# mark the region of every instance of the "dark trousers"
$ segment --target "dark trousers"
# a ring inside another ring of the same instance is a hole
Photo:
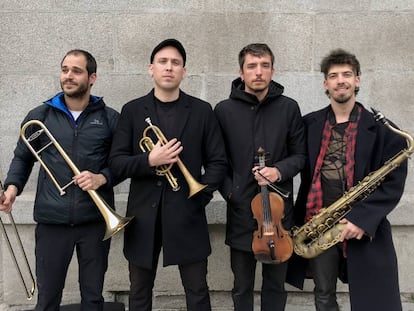
[[[257,262],[254,256],[253,252],[247,252],[238,250],[231,248],[231,266],[234,276],[234,286],[232,290],[232,297],[235,311],[253,311],[254,307],[254,285],[256,266]],[[284,286],[287,270],[287,262],[280,264],[262,264],[262,276],[261,299],[261,311],[284,311],[287,298],[287,293]]]
[[[36,272],[38,292],[38,300],[34,311],[58,311],[60,305],[67,272],[75,247],[76,250],[79,268],[79,281],[81,296],[81,311],[103,311],[104,300],[102,296],[104,277],[108,264],[108,256],[110,245],[110,240],[102,241],[105,230],[105,224],[101,223],[95,223],[86,225],[72,226],[38,224],[35,231],[36,239],[35,253],[36,257]]]
[[[325,251],[318,256],[309,260],[309,265],[312,271],[315,286],[314,291],[315,306],[317,311],[339,311],[339,307],[337,303],[336,290],[339,266],[339,262],[341,249],[335,246]]]
[[[206,279],[207,271],[207,260],[205,260],[200,262],[182,265],[178,265],[182,283],[185,291],[187,310],[190,311],[211,311],[209,292]],[[129,301],[129,311],[152,311],[152,294],[157,267],[156,265],[151,269],[145,269],[130,263],[129,264],[130,283],[131,282]]]

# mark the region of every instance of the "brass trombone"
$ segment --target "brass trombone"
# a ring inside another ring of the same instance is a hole
[[[140,147],[143,152],[151,151],[154,147],[154,143],[150,137],[147,134],[149,130],[152,130],[162,145],[165,145],[168,141],[160,129],[152,124],[151,119],[148,117],[144,120],[150,125],[144,129],[143,133],[143,137],[140,139],[139,144]],[[181,158],[177,157],[177,164],[179,168],[184,176],[189,187],[189,198],[208,186],[198,183],[194,178],[180,159]],[[166,177],[171,186],[173,191],[177,191],[181,188],[178,184],[177,179],[171,172],[171,168],[173,164],[165,165],[161,165],[156,168],[157,175],[164,176]]]
[[[47,128],[40,120],[30,120],[23,125],[21,131],[21,138],[39,162],[51,179],[61,195],[65,195],[65,189],[75,182],[73,180],[61,187],[48,167],[41,158],[39,154],[47,148],[52,145],[55,147],[64,159],[75,175],[80,174],[80,170],[76,166]],[[104,219],[106,224],[106,231],[103,240],[105,240],[111,237],[121,230],[131,221],[133,217],[123,217],[117,214],[101,197],[95,190],[87,190],[88,193],[98,208]],[[50,140],[48,143],[36,151],[31,144],[31,142],[37,139],[41,134],[46,134]],[[30,136],[26,137],[25,133],[28,127],[35,125],[41,127]]]
[[[20,278],[22,284],[24,288],[27,299],[30,300],[33,298],[35,290],[35,280],[30,266],[19,234],[11,212],[8,214],[10,222],[17,240],[20,251],[23,256],[26,269],[29,274],[31,280],[31,284],[30,289],[24,278],[22,269],[19,264],[16,256],[15,252],[11,243],[3,222],[0,217],[0,227],[11,255],[18,274]],[[0,180],[0,202],[3,202],[4,198],[3,196],[4,190]]]

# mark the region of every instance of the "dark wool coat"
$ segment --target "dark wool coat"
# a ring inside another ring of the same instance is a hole
[[[165,176],[156,175],[154,168],[150,168],[148,162],[148,152],[143,152],[139,145],[144,130],[149,125],[144,121],[149,116],[154,126],[159,124],[155,108],[153,91],[145,96],[131,101],[122,108],[120,120],[114,138],[109,161],[111,169],[121,179],[130,178],[131,183],[127,207],[127,216],[136,216],[125,229],[124,254],[128,261],[145,268],[151,268],[154,260],[154,238],[156,230],[162,230],[163,264],[168,265],[192,263],[205,259],[211,252],[208,228],[205,211],[205,207],[212,197],[213,191],[217,189],[222,181],[226,167],[226,158],[221,134],[210,104],[181,92],[177,108],[177,126],[172,137],[165,137],[169,140],[175,137],[181,142],[184,150],[178,155],[193,177],[200,182],[209,186],[188,200],[189,189],[183,175],[176,164],[172,166],[172,173],[178,180],[181,190],[173,192]],[[161,211],[161,228],[157,227],[156,218]],[[153,131],[148,131],[155,145],[158,139],[153,136]]]
[[[401,310],[399,290],[397,260],[391,233],[391,226],[386,217],[397,205],[403,193],[407,171],[407,161],[404,161],[398,168],[388,175],[378,188],[364,200],[354,204],[346,218],[351,222],[364,230],[367,234],[360,240],[352,239],[347,241],[347,263],[349,287],[352,310],[357,311],[375,310],[380,311],[396,311]],[[383,166],[385,162],[407,146],[405,139],[388,129],[380,122],[376,122],[372,114],[364,108],[359,123],[355,151],[355,166],[354,185],[360,181],[371,172]],[[296,211],[301,211],[297,216],[298,222],[304,223],[306,199],[310,184],[311,178],[319,152],[321,137],[328,110],[328,107],[319,111],[308,114],[304,118],[307,135],[309,160],[302,176],[302,181],[296,204]]]
[[[290,98],[283,95],[284,86],[272,81],[269,87],[269,91],[265,99],[259,103],[257,97],[244,91],[244,83],[239,78],[233,81],[230,98],[219,103],[214,109],[224,137],[229,163],[229,168],[222,187],[220,191],[227,202],[226,244],[234,248],[245,251],[252,251],[253,232],[257,227],[257,223],[253,216],[250,202],[260,191],[251,169],[258,162],[257,153],[260,146],[269,154],[265,165],[277,167],[281,173],[282,179],[276,185],[292,194],[285,201],[285,216],[283,220],[283,226],[287,231],[293,224],[293,178],[304,166],[306,152],[304,130],[301,113],[297,102]]]

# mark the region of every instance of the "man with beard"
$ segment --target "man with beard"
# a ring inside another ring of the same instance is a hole
[[[52,145],[41,152],[42,159],[56,178],[59,183],[63,184],[73,180],[73,184],[67,187],[65,195],[61,195],[42,167],[39,172],[34,211],[36,241],[35,252],[38,295],[35,311],[59,310],[68,267],[75,247],[77,253],[82,310],[95,311],[102,311],[104,303],[102,292],[105,273],[107,269],[110,240],[103,241],[106,227],[102,217],[87,191],[96,190],[109,205],[113,206],[114,198],[112,186],[114,182],[107,164],[107,159],[114,131],[120,114],[106,105],[101,98],[89,94],[96,79],[96,61],[90,53],[82,50],[72,50],[67,53],[61,63],[60,83],[63,92],[59,93],[28,113],[22,124],[30,120],[41,120],[82,173],[75,176],[63,158]],[[0,205],[0,211],[10,212],[17,195],[21,194],[36,160],[20,137],[17,143],[5,183],[4,198]],[[42,135],[32,142],[34,149],[38,150],[50,140],[46,135]],[[37,128],[33,125],[27,129],[26,137],[30,136]]]
[[[230,246],[230,256],[231,266],[234,276],[234,284],[232,295],[235,311],[253,311],[253,300],[255,274],[257,261],[252,250],[253,232],[259,227],[253,216],[251,205],[252,200],[260,191],[261,187],[273,182],[285,192],[293,193],[293,177],[299,173],[305,162],[305,138],[301,114],[297,102],[283,94],[285,87],[272,80],[274,72],[274,54],[266,44],[254,43],[246,46],[239,52],[239,67],[240,77],[233,81],[230,98],[219,103],[214,110],[223,133],[229,164],[229,168],[220,192],[226,201],[227,205],[226,244]],[[276,264],[262,262],[261,311],[281,311],[285,309],[287,294],[284,286],[287,269],[287,262]],[[284,199],[283,224],[284,229],[289,230],[293,224],[293,196]],[[264,167],[256,166],[259,147],[269,154]]]
[[[304,117],[307,139],[308,160],[301,176],[301,184],[295,208],[298,213],[298,224],[308,221],[322,209],[333,203],[371,172],[383,166],[386,161],[406,147],[405,139],[391,131],[380,122],[376,122],[373,115],[355,100],[360,84],[360,64],[354,55],[341,49],[333,51],[322,60],[321,71],[324,75],[324,87],[330,100],[330,105],[318,111],[310,113]],[[400,167],[389,173],[376,190],[366,198],[353,205],[352,209],[341,222],[345,227],[339,239],[344,243],[330,248],[318,256],[309,260],[309,267],[312,272],[315,285],[314,289],[316,310],[321,311],[339,311],[336,299],[336,287],[340,260],[346,255],[347,262],[346,266],[352,310],[356,311],[375,310],[380,311],[401,310],[396,253],[393,244],[390,224],[386,217],[396,206],[403,192],[407,170],[406,161]]]

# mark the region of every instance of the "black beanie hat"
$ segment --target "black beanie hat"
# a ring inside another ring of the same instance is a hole
[[[174,39],[166,39],[157,45],[153,50],[150,57],[150,62],[152,65],[154,58],[155,54],[159,51],[165,47],[169,46],[173,47],[177,49],[181,55],[183,59],[183,66],[185,66],[186,62],[186,54],[185,50],[183,46],[178,40]]]

